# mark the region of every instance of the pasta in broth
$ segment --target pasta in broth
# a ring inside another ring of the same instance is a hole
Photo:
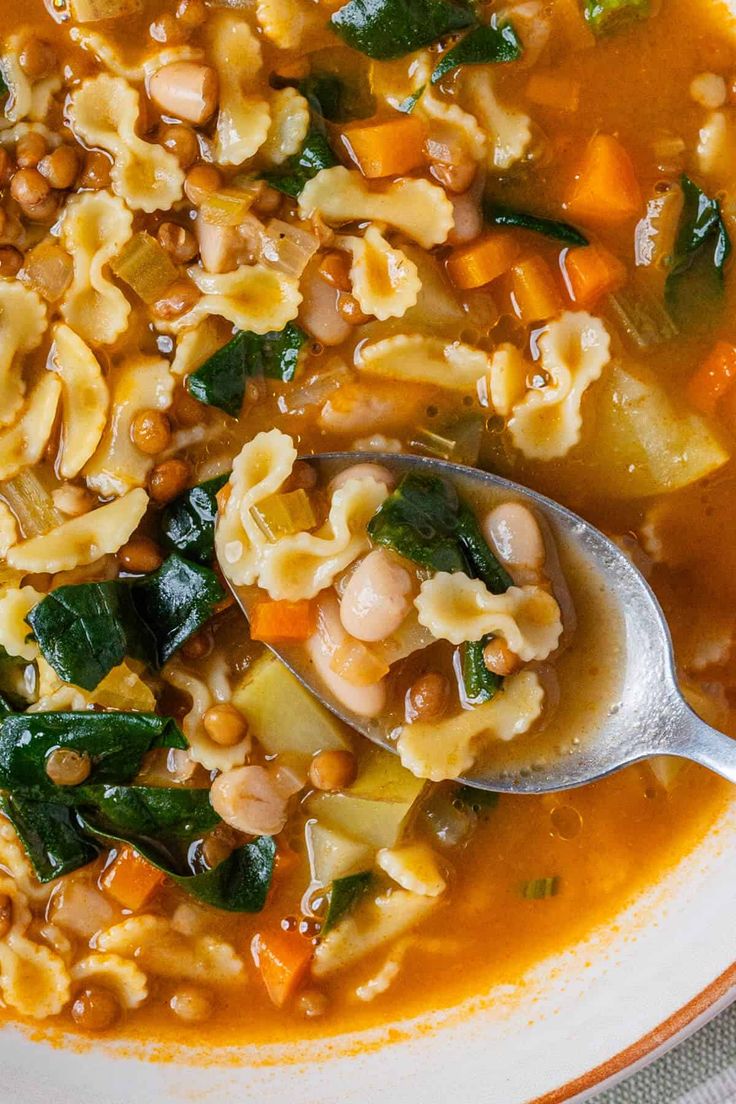
[[[421,454],[494,470],[547,492],[600,525],[637,560],[661,598],[672,626],[682,682],[693,707],[722,729],[733,727],[734,474],[733,93],[736,66],[730,25],[706,0],[553,0],[549,3],[378,2],[360,19],[357,1],[260,0],[253,5],[171,0],[9,0],[0,9],[0,986],[4,1018],[67,1030],[210,1043],[307,1037],[395,1020],[518,980],[529,966],[604,923],[705,833],[725,799],[723,784],[694,767],[656,759],[569,795],[485,798],[457,781],[483,755],[544,754],[544,739],[580,740],[620,662],[595,602],[584,602],[575,561],[546,542],[532,513],[508,500],[485,512],[427,473],[399,482],[377,461],[320,479],[308,455],[329,450]],[[349,709],[389,723],[399,755],[369,745],[324,709],[265,647],[272,641],[301,652]],[[255,598],[250,635],[215,563]]]

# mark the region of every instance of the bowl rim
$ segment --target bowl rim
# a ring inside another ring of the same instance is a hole
[[[693,998],[650,1031],[621,1051],[586,1072],[558,1087],[530,1100],[528,1104],[570,1104],[587,1100],[594,1094],[621,1083],[626,1077],[649,1065],[690,1036],[736,1001],[736,959],[731,965]]]

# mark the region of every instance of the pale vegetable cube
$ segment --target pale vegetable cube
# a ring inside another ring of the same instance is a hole
[[[425,784],[424,779],[419,779],[403,767],[398,756],[375,745],[366,745],[361,755],[358,776],[348,792],[352,796],[382,802],[401,803],[409,807],[420,794]]]
[[[309,857],[312,881],[322,886],[326,886],[336,879],[368,869],[373,865],[374,849],[364,842],[353,839],[343,833],[332,829],[316,821],[308,821],[306,828],[306,838]]]
[[[325,793],[310,797],[307,806],[309,815],[331,828],[346,834],[369,845],[374,849],[391,847],[398,839],[401,827],[412,803],[371,800],[352,796],[348,793]]]
[[[257,660],[233,694],[232,702],[244,715],[248,721],[251,734],[269,755],[288,753],[291,758],[306,764],[318,751],[330,749],[351,749],[344,726],[310,694],[282,663],[268,653]]]

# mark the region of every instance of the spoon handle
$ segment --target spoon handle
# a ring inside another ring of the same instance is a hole
[[[687,758],[709,768],[731,782],[736,783],[736,740],[709,725],[692,710],[683,699],[679,699],[668,735],[667,746],[662,749],[665,753]]]

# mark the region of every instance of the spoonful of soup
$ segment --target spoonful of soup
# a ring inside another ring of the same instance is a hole
[[[292,439],[274,429],[244,445],[222,494],[215,543],[220,566],[250,624],[252,639],[262,641],[331,712],[370,740],[398,754],[404,766],[418,776],[436,781],[453,777],[489,790],[532,793],[560,790],[590,782],[635,761],[661,754],[691,758],[736,782],[736,743],[698,718],[678,688],[668,627],[653,592],[625,554],[598,530],[554,501],[490,473],[413,455],[334,453],[299,459]]]

